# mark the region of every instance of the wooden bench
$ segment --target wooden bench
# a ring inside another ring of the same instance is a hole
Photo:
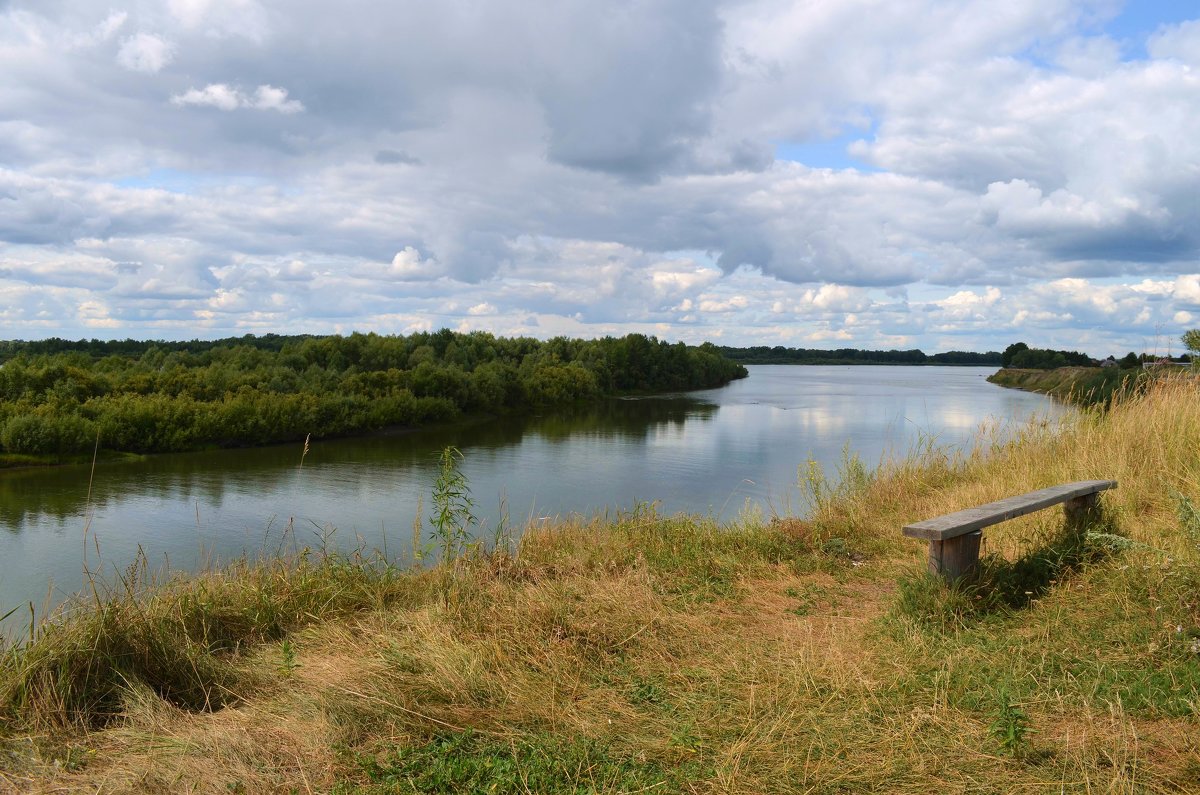
[[[1095,480],[1071,483],[1047,488],[907,525],[903,529],[904,536],[929,540],[929,571],[952,582],[969,573],[977,566],[982,528],[1062,503],[1068,527],[1081,528],[1094,512],[1100,491],[1116,487],[1117,481]]]

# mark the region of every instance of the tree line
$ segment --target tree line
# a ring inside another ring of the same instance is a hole
[[[1083,352],[1037,348],[1032,348],[1023,342],[1017,342],[1007,347],[1002,355],[1002,366],[1007,368],[1048,370],[1063,367],[1097,367],[1102,363]],[[1110,357],[1117,366],[1122,369],[1138,368],[1147,363],[1163,360],[1184,363],[1189,361],[1188,356],[1168,357],[1160,357],[1144,353],[1139,355],[1131,351],[1120,358]],[[1183,334],[1184,345],[1188,344],[1188,334]],[[1200,344],[1200,336],[1196,341]]]
[[[454,419],[468,413],[500,413],[632,393],[666,392],[715,387],[746,375],[745,368],[723,357],[711,343],[695,347],[636,334],[592,340],[505,338],[482,332],[463,334],[445,330],[401,336],[356,333],[348,336],[247,336],[213,341],[49,340],[0,342],[0,453],[59,458],[92,451],[98,437],[103,449],[133,452],[181,451],[214,446],[241,446],[364,433],[391,426],[416,426]]]
[[[1059,367],[1076,366],[1087,367],[1099,364],[1093,358],[1083,352],[1073,351],[1032,348],[1024,342],[1018,342],[1008,346],[1002,354],[1002,366],[1024,369],[1055,369]]]
[[[982,353],[962,351],[951,351],[929,355],[918,349],[904,350],[866,350],[850,348],[831,349],[815,349],[759,346],[742,348],[718,346],[717,350],[728,359],[745,364],[800,364],[823,365],[961,365],[992,366],[1001,364],[1001,354],[997,352]]]

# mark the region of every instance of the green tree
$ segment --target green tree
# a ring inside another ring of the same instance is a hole
[[[1200,329],[1191,329],[1183,334],[1181,338],[1187,350],[1191,352],[1193,362],[1196,362],[1200,357]]]
[[[1014,358],[1019,354],[1025,351],[1029,350],[1029,346],[1023,342],[1018,342],[1008,346],[1002,354],[1002,366],[1007,367],[1012,366]]]

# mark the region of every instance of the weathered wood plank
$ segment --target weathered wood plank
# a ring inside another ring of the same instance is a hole
[[[934,575],[940,575],[952,582],[972,572],[978,566],[981,534],[979,530],[942,541],[931,540],[929,545],[928,571]]]
[[[976,530],[1052,506],[1116,487],[1117,482],[1112,480],[1095,480],[1078,482],[1051,487],[907,525],[902,529],[905,536],[936,541],[945,541]]]

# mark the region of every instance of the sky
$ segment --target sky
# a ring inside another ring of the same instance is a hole
[[[214,338],[251,333],[407,333],[444,328],[539,337],[651,334],[674,343],[997,351],[1015,341],[1092,353],[1181,353],[1180,333],[1200,325],[1200,4],[1183,0],[464,0],[102,0],[0,0],[0,338]]]

